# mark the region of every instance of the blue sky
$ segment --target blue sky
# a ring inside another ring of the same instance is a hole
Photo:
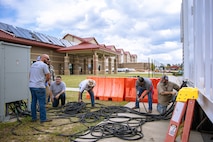
[[[180,18],[181,0],[35,0],[0,0],[0,22],[13,25],[56,37],[61,38],[68,33],[81,37],[95,37],[100,44],[113,45],[118,49],[122,48],[126,51],[128,51],[132,54],[137,54],[138,58],[138,62],[146,62],[150,59],[155,61],[156,64],[178,64],[182,63],[182,45],[180,42]]]

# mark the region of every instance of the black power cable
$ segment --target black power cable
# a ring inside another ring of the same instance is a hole
[[[49,132],[34,127],[30,127],[34,130],[38,132],[32,135],[41,134],[51,134],[65,137],[69,137],[71,141],[79,141],[95,142],[99,140],[104,138],[117,137],[121,139],[130,141],[134,140],[138,140],[143,138],[142,125],[147,122],[170,119],[175,106],[175,101],[172,101],[170,106],[164,114],[153,114],[141,112],[122,106],[104,106],[100,104],[96,103],[96,107],[94,108],[89,107],[87,103],[81,102],[68,102],[65,106],[58,108],[51,108],[47,109],[47,113],[51,114],[50,116],[56,119],[68,119],[69,121],[65,123],[56,125],[49,127],[58,127],[67,125],[75,123],[80,123],[87,127],[80,132],[73,134],[57,134]],[[24,111],[25,106],[23,102],[16,102],[9,105],[11,109],[16,115],[19,122],[15,129],[22,124],[19,117]],[[86,125],[95,122],[103,122],[95,126]],[[16,133],[13,127],[12,132],[14,135],[21,136],[21,134]],[[125,114],[135,114],[130,116],[124,115]]]
[[[7,103],[7,105],[10,111],[12,111],[13,115],[14,113],[16,117],[18,120],[18,116],[31,116],[31,115],[30,111],[27,110],[27,106],[25,102],[22,100],[20,101],[18,101]]]
[[[87,142],[93,141],[97,141],[104,138],[117,137],[121,139],[130,141],[137,140],[143,138],[142,125],[146,122],[156,121],[157,120],[167,119],[171,116],[168,114],[172,113],[172,109],[175,108],[171,106],[165,114],[163,115],[154,114],[139,112],[127,107],[121,106],[104,106],[99,103],[99,107],[92,108],[88,107],[88,104],[76,102],[68,102],[64,107],[58,108],[53,109],[53,108],[47,110],[48,113],[52,112],[52,117],[56,117],[53,119],[67,119],[70,121],[65,123],[56,125],[49,127],[58,127],[67,125],[75,123],[82,123],[86,128],[86,129],[74,134],[57,134],[49,132],[33,127],[31,127],[33,130],[38,132],[32,134],[32,135],[41,134],[51,134],[65,137],[69,137],[71,141],[89,141]],[[98,122],[102,122],[95,126],[87,126],[87,124]],[[11,132],[15,135],[22,136],[19,134],[13,128]],[[133,114],[137,116],[127,116],[122,114]],[[20,126],[21,123],[15,127]],[[17,118],[19,117],[17,114]]]

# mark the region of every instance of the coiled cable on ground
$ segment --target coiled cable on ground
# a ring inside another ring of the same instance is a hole
[[[64,111],[65,114],[74,115],[80,113],[86,108],[86,104],[82,102],[71,102],[67,103],[64,107],[65,108]]]
[[[117,137],[123,140],[127,140],[131,141],[134,140],[138,140],[142,138],[143,138],[142,128],[138,130],[138,126],[142,125],[142,123],[138,123],[137,126],[132,126],[125,123],[109,122],[104,122],[92,127],[91,127],[87,133],[79,135],[75,135],[78,137],[70,137],[71,141],[81,142],[82,141],[87,140],[87,142],[93,141],[97,141],[101,139],[106,138]]]
[[[117,137],[124,140],[130,140],[128,141],[137,140],[143,138],[142,125],[148,122],[160,120],[164,119],[168,119],[175,105],[172,105],[164,115],[154,114],[139,112],[128,107],[122,106],[106,106],[99,104],[95,107],[91,109],[86,103],[82,102],[69,102],[64,106],[60,108],[55,108],[55,112],[53,108],[47,110],[48,113],[52,113],[50,118],[59,119],[66,119],[70,120],[65,123],[56,125],[49,127],[57,127],[64,126],[75,123],[81,123],[87,128],[80,132],[73,134],[57,134],[58,136],[69,137],[71,141],[85,141],[90,142],[94,141],[94,142],[104,138]],[[44,130],[32,127],[35,132],[31,135],[42,134],[51,134],[55,135],[54,133],[48,132]],[[20,132],[20,134],[14,131],[22,124],[18,125],[12,131],[14,135],[22,136]],[[95,126],[90,125],[95,122],[103,122]],[[132,115],[125,115],[130,114]]]

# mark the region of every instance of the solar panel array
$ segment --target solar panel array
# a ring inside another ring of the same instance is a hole
[[[10,33],[14,34],[15,37],[24,38],[24,39],[33,40],[45,43],[52,44],[65,47],[69,47],[77,44],[74,44],[76,43],[63,39],[59,39],[55,37],[51,36],[36,32],[25,29],[18,27],[17,27],[3,23],[0,22],[0,29],[4,31],[6,31]]]

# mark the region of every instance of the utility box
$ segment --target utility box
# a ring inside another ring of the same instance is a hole
[[[23,100],[27,100],[27,104],[29,110],[30,108],[30,93],[28,85],[29,76],[30,62],[30,51],[31,47],[29,46],[22,45],[9,43],[1,41],[0,42],[0,121],[5,121],[9,117],[7,113],[8,108],[7,107],[7,103]]]

